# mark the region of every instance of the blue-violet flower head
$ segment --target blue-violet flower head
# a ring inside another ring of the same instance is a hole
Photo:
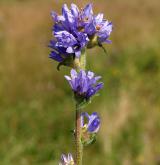
[[[80,70],[80,71],[78,74],[76,70],[72,69],[71,72],[71,77],[69,76],[65,76],[65,77],[68,81],[77,98],[82,98],[88,100],[94,95],[103,87],[103,83],[101,82],[96,82],[102,77],[98,76],[94,76],[96,75],[92,72],[90,71],[87,72],[83,70]]]

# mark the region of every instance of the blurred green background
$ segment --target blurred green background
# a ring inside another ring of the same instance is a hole
[[[74,140],[70,131],[74,128],[74,104],[69,85],[64,79],[63,75],[69,73],[69,69],[62,67],[60,73],[56,69],[57,63],[48,58],[49,50],[47,46],[52,36],[50,31],[53,24],[49,11],[54,10],[60,13],[62,4],[65,3],[70,4],[72,1],[82,7],[90,1],[83,0],[79,1],[47,0],[0,0],[0,165],[57,165],[62,153],[74,152]],[[102,123],[97,142],[93,145],[85,148],[84,155],[84,165],[160,165],[160,55],[159,51],[160,47],[160,0],[100,0],[92,0],[96,12],[104,12],[106,18],[112,21],[114,25],[114,30],[111,36],[112,45],[105,45],[108,55],[104,54],[103,50],[96,48],[87,52],[88,68],[103,76],[103,81],[106,83],[104,89],[100,92],[100,96],[95,98],[93,102],[87,108],[88,112],[98,111],[101,116]]]

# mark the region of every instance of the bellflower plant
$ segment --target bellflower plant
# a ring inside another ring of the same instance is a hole
[[[112,43],[108,38],[109,38],[113,28],[112,23],[104,18],[104,15],[101,13],[95,14],[93,13],[92,4],[87,4],[83,9],[79,9],[76,4],[71,4],[70,9],[65,3],[62,8],[62,14],[58,15],[56,12],[52,11],[51,14],[54,24],[52,29],[52,33],[54,37],[50,42],[49,46],[51,50],[49,57],[54,60],[58,62],[58,70],[61,65],[68,66],[72,68],[69,76],[65,75],[65,78],[68,82],[70,86],[74,96],[75,104],[75,117],[76,115],[74,134],[76,149],[75,157],[73,158],[71,154],[66,155],[62,154],[61,158],[60,165],[82,165],[82,161],[83,151],[84,146],[91,144],[95,141],[97,134],[100,128],[100,118],[97,112],[95,112],[90,115],[86,112],[82,112],[83,107],[88,105],[88,103],[91,103],[91,98],[97,94],[99,90],[103,88],[103,82],[99,82],[102,76],[97,76],[91,71],[86,71],[86,50],[98,46],[104,48],[102,43]]]

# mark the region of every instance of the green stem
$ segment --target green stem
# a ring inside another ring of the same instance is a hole
[[[83,49],[81,54],[80,61],[80,68],[84,70],[86,69],[86,49]]]
[[[81,140],[81,110],[77,102],[76,107],[76,165],[82,165],[83,148],[83,146]]]
[[[83,145],[81,139],[81,109],[80,104],[78,100],[76,100],[76,126],[75,130],[76,146],[76,165],[82,165],[83,149]],[[76,60],[75,66],[76,66],[76,70],[79,71],[81,70],[79,69],[81,69],[85,70],[86,66],[86,50],[84,50],[86,49],[82,50],[81,56],[78,63]],[[75,59],[77,60],[79,59]]]

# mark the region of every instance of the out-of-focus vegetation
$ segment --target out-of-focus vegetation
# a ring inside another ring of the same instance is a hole
[[[47,45],[51,37],[51,27],[53,23],[49,12],[53,10],[59,11],[64,1],[56,0],[0,0],[0,165],[44,165],[58,164],[61,153],[74,152],[74,140],[70,131],[74,128],[74,105],[68,84],[62,76],[70,71],[63,67],[59,73],[56,69],[56,62],[52,61],[48,58],[49,50]],[[114,23],[114,30],[111,37],[113,44],[105,46],[109,54],[106,56],[100,48],[88,51],[88,68],[103,76],[105,86],[99,97],[95,98],[93,102],[87,108],[87,112],[99,111],[102,119],[102,124],[97,141],[94,145],[87,147],[84,152],[84,165],[90,164],[95,165],[160,165],[160,59],[159,47],[160,39],[160,14],[159,10],[160,0],[134,0],[134,1],[122,0],[102,1],[94,0],[93,3],[96,12],[100,11],[105,13],[106,17]],[[84,5],[90,1],[78,1],[71,1],[80,5]],[[66,2],[70,4],[71,0]]]

